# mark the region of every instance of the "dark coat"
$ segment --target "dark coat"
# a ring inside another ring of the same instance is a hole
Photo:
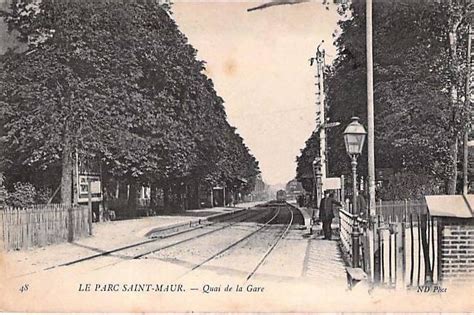
[[[323,197],[321,201],[319,209],[319,218],[322,222],[327,221],[331,221],[335,216],[333,211],[337,208],[334,206],[341,206],[343,205],[334,199],[335,198],[329,197]]]

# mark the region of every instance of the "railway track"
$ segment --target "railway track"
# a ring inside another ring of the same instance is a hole
[[[233,220],[232,222],[221,226],[217,226],[218,223],[222,223],[221,221],[209,222],[202,222],[198,225],[183,230],[168,234],[154,236],[150,234],[151,239],[131,244],[96,254],[79,258],[68,262],[52,266],[44,269],[46,271],[62,267],[69,266],[94,260],[104,257],[110,257],[118,253],[124,252],[128,250],[139,249],[166,239],[171,239],[174,237],[211,227],[217,227],[208,231],[162,246],[142,251],[138,254],[128,255],[122,255],[120,261],[102,266],[100,268],[111,266],[125,260],[122,258],[135,259],[139,259],[156,252],[188,242],[192,241],[228,228],[246,220],[253,219],[257,219],[266,215],[268,211],[256,212],[252,213],[247,210],[238,212],[236,215],[232,215],[223,222]],[[156,233],[157,233],[169,230],[174,227],[157,230]]]
[[[257,229],[233,242],[221,250],[204,260],[197,264],[191,269],[182,275],[180,278],[185,276],[202,267],[212,261],[217,259],[223,254],[227,252],[251,238],[264,230],[269,228],[273,222],[277,219],[280,213],[281,209],[286,207],[290,213],[290,218],[288,223],[284,224],[280,232],[267,250],[261,257],[257,262],[252,270],[248,274],[245,279],[247,281],[252,278],[260,267],[264,263],[271,253],[288,232],[292,225],[294,220],[294,212],[293,207],[288,204],[286,204],[283,206],[278,205],[274,215],[262,226]]]
[[[270,254],[276,247],[279,243],[285,236],[288,232],[290,228],[293,223],[294,217],[294,213],[293,209],[289,206],[291,216],[289,222],[277,239],[277,240],[267,251],[262,257],[256,266],[249,274],[245,280],[249,280],[255,274],[259,267],[260,267]]]
[[[280,223],[278,219],[282,209],[290,212],[290,219],[280,229],[270,246],[255,265],[254,269],[250,270],[245,280],[247,280],[254,276],[257,271],[275,248],[288,232],[293,222],[294,216],[294,212],[290,204],[269,204],[259,207],[261,211],[255,210],[245,210],[230,214],[230,215],[217,218],[213,222],[205,220],[196,220],[195,225],[189,223],[189,225],[183,224],[156,230],[148,234],[150,239],[116,248],[106,251],[76,259],[49,267],[43,270],[47,271],[63,267],[76,265],[80,265],[81,270],[90,271],[113,266],[125,261],[147,259],[150,255],[204,238],[220,231],[223,231],[245,221],[258,223],[261,222],[256,229],[233,242],[213,255],[193,266],[186,274],[194,271],[198,269],[251,238],[269,228],[272,224]],[[206,244],[205,241],[200,244]]]
[[[170,244],[169,245],[154,249],[140,254],[133,257],[133,259],[139,259],[162,250],[182,244],[191,241],[195,240],[208,235],[228,228],[235,225],[236,224],[241,222],[246,219],[248,219],[248,217],[244,217],[241,221],[233,222],[227,225],[217,228],[217,229],[206,232],[193,237],[185,239],[181,241]],[[254,216],[252,216],[252,218],[263,217],[267,214],[265,213],[258,213]]]

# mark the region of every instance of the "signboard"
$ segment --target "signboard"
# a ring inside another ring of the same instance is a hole
[[[323,190],[337,190],[341,189],[341,178],[337,177],[335,178],[324,178],[323,181]]]
[[[102,201],[102,196],[100,176],[98,175],[79,175],[78,180],[79,181],[78,190],[79,195],[78,200],[79,203],[87,203],[88,201],[89,185],[88,181],[91,180],[91,192],[92,202],[98,202]]]

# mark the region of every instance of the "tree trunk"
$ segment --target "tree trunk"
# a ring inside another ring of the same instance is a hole
[[[184,186],[180,183],[181,184],[174,185],[175,192],[176,198],[176,205],[177,211],[181,212],[185,210],[185,203],[183,191],[184,190]]]
[[[118,181],[118,183],[117,183],[119,187],[118,190],[118,198],[121,200],[128,200],[128,185],[126,182],[122,181]]]
[[[101,201],[103,212],[103,217],[104,221],[108,221],[110,220],[109,211],[107,203],[109,199],[109,186],[105,183],[107,183],[107,179],[105,176],[101,176],[101,180],[102,180],[101,184],[102,202]]]
[[[137,195],[138,185],[137,183],[134,179],[130,181],[129,191],[128,206],[130,216],[133,218],[137,217],[137,203],[138,193]]]
[[[199,187],[200,185],[198,180],[196,180],[195,183],[194,187],[194,191],[195,195],[194,194],[196,209],[200,209],[200,192]]]
[[[150,206],[151,210],[155,213],[157,212],[157,188],[155,184],[150,184]]]
[[[169,190],[169,186],[167,185],[166,184],[163,188],[163,197],[164,211],[167,212],[170,210],[170,201]]]
[[[72,176],[73,170],[74,164],[73,166],[72,150],[70,140],[68,134],[68,128],[66,128],[63,144],[62,153],[62,166],[61,189],[61,202],[64,204],[72,204]]]
[[[447,189],[447,194],[452,195],[456,194],[456,188],[458,173],[457,167],[458,153],[458,141],[457,136],[450,148],[452,159],[452,169],[453,167],[452,173],[449,179]]]
[[[188,183],[185,183],[184,185],[183,202],[184,210],[189,210],[191,208],[190,205],[190,192]]]
[[[457,43],[458,45],[457,32],[458,24],[454,23],[449,33],[450,55],[451,79],[450,94],[451,100],[451,104],[453,115],[452,130],[453,142],[450,147],[451,156],[452,160],[452,171],[450,175],[446,193],[449,194],[456,194],[456,186],[458,173],[457,169],[458,149],[458,131],[456,127],[456,122],[458,110],[458,90],[457,86],[456,73],[459,69],[459,65],[457,53]]]
[[[471,105],[471,94],[470,89],[471,81],[471,69],[472,65],[471,58],[472,31],[471,21],[468,27],[468,34],[466,66],[467,69],[465,87],[465,109],[470,109]],[[468,146],[470,125],[468,121],[464,128],[463,141],[463,187],[462,192],[464,195],[468,194],[469,186],[468,170],[469,164],[469,148]]]

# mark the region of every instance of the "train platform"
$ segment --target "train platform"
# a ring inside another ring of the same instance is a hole
[[[304,218],[305,226],[309,232],[311,228],[313,233],[314,234],[320,236],[322,235],[322,225],[321,223],[317,223],[312,225],[312,219],[314,212],[314,211],[318,211],[316,209],[308,207],[301,207],[296,204],[296,202],[290,202],[293,206],[299,209],[302,214]],[[331,226],[333,231],[337,232],[339,229],[339,220],[338,215],[336,212],[336,216],[333,221]]]
[[[338,243],[339,237],[339,219],[337,214],[331,225],[333,233],[332,240],[329,241],[324,239],[321,223],[313,224],[312,219],[315,209],[306,207],[300,207],[295,203],[291,204],[299,209],[303,215],[307,232],[304,236],[306,239],[306,245],[303,269],[303,277],[310,283],[316,283],[323,286],[333,286],[338,285],[342,287],[346,285],[346,265],[340,251]]]
[[[240,203],[233,207],[217,207],[206,209],[189,210],[183,213],[179,213],[175,215],[164,215],[145,217],[135,219],[103,222],[93,223],[93,236],[80,238],[70,243],[64,243],[54,244],[43,247],[39,247],[18,251],[11,251],[3,255],[6,263],[0,273],[7,269],[9,273],[8,277],[13,277],[30,274],[57,265],[86,256],[105,252],[118,247],[124,246],[146,240],[149,232],[155,229],[163,229],[175,225],[184,224],[192,221],[203,220],[213,216],[251,207],[261,202]],[[10,273],[14,270],[14,274]]]
[[[302,207],[298,206],[296,202],[293,201],[293,202],[290,201],[289,203],[300,211],[304,218],[304,224],[308,229],[310,228],[312,215],[314,210],[312,208]]]

